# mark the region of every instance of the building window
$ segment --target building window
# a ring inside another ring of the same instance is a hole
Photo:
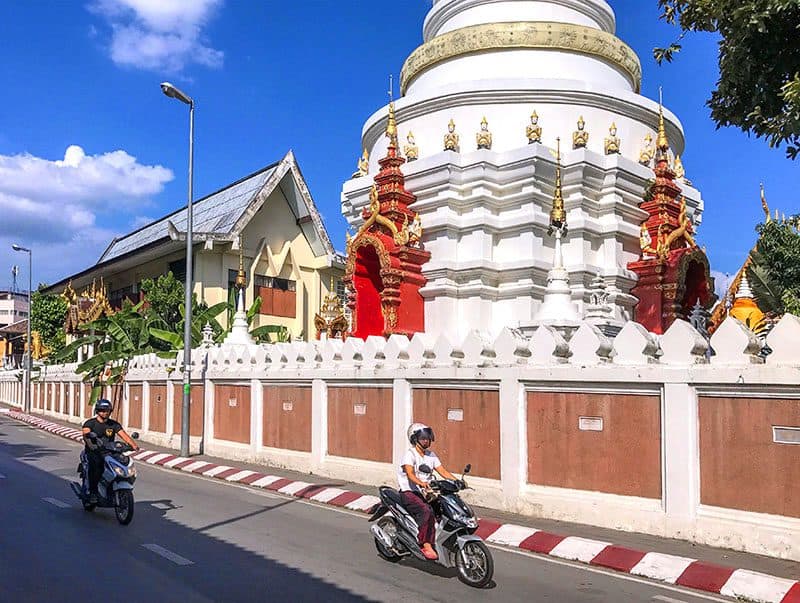
[[[171,271],[175,279],[181,282],[185,282],[186,276],[186,262],[185,258],[183,259],[177,260],[169,263],[169,271]]]
[[[265,315],[292,318],[296,318],[296,281],[277,277],[270,277],[262,275],[254,275],[254,290],[256,295],[260,297],[262,301],[259,313]]]

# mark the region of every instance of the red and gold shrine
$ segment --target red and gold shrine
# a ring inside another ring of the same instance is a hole
[[[669,163],[669,142],[666,135],[662,110],[660,118],[654,181],[639,206],[650,214],[648,218],[641,226],[640,236],[641,256],[639,260],[628,264],[628,268],[637,274],[639,279],[632,292],[639,300],[635,310],[635,319],[652,333],[663,334],[677,318],[686,319],[697,301],[705,308],[709,308],[716,299],[708,259],[704,251],[695,244],[692,220],[688,215],[685,198],[675,180],[676,175]]]
[[[424,301],[419,291],[427,282],[420,269],[430,258],[430,253],[421,246],[422,230],[418,214],[408,207],[417,199],[404,188],[404,178],[400,168],[405,162],[398,149],[394,104],[390,103],[386,135],[389,139],[387,156],[379,160],[380,168],[370,193],[370,205],[361,212],[364,223],[356,235],[347,241],[347,260],[344,281],[348,288],[348,306],[351,310],[351,335],[362,339],[372,335],[388,336],[392,334],[410,335],[424,330]]]

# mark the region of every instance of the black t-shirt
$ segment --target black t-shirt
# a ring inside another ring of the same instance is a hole
[[[99,440],[99,443],[114,441],[117,433],[122,429],[122,425],[114,420],[109,418],[105,422],[101,422],[96,418],[92,418],[83,423],[83,428],[87,428],[96,434]]]

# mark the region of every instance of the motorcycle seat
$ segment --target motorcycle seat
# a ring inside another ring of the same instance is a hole
[[[399,491],[396,490],[387,486],[381,486],[379,490],[382,496],[386,498],[388,501],[402,507],[402,499],[400,495]]]

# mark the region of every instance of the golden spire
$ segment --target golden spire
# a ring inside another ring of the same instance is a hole
[[[243,238],[240,233],[238,240],[239,248],[239,267],[235,282],[236,287],[243,290],[246,286],[246,278],[244,270],[243,245]]]
[[[550,223],[552,228],[560,228],[566,225],[566,215],[564,207],[564,200],[562,194],[560,143],[560,138],[557,138],[557,149],[556,158],[557,162],[556,169],[556,179],[554,195],[550,217]]]
[[[389,138],[389,147],[398,148],[398,140],[397,127],[395,115],[394,103],[392,100],[389,104],[389,111],[385,136]]]
[[[659,90],[659,125],[656,146],[660,153],[666,154],[670,147],[668,138],[666,132],[663,110],[663,94],[661,88]]]
[[[762,182],[760,185],[760,192],[762,208],[765,214],[766,222],[771,222],[770,210],[766,200],[764,184]]]

